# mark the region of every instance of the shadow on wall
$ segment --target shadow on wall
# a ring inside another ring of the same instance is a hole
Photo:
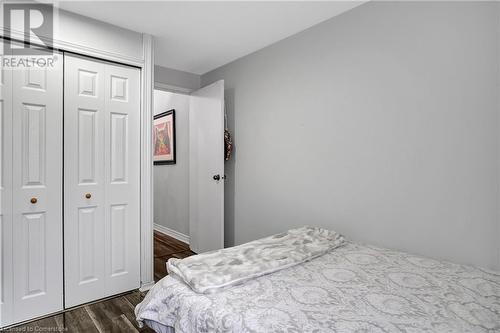
[[[225,182],[224,211],[224,241],[225,247],[235,246],[235,211],[234,207],[235,197],[235,166],[237,155],[237,143],[235,143],[233,147],[233,153],[229,161],[225,161],[225,174],[227,177]],[[232,135],[234,143],[235,116],[234,107],[235,103],[234,98],[235,98],[234,89],[225,89],[225,104],[227,116],[227,125]]]

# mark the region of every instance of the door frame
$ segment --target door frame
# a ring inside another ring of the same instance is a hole
[[[154,37],[149,34],[142,34],[142,58],[134,58],[103,50],[99,50],[81,45],[53,39],[53,49],[74,53],[93,58],[129,65],[140,68],[141,72],[141,79],[140,142],[140,223],[140,287],[141,292],[149,289],[154,285],[153,258],[153,164],[152,137],[151,132],[152,128],[153,108],[154,73]],[[24,34],[10,31],[10,35],[12,40],[23,43],[24,39]],[[5,32],[0,28],[0,38],[4,39]]]

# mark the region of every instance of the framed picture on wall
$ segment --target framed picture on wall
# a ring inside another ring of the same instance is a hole
[[[169,164],[176,164],[175,121],[175,110],[173,109],[154,116],[153,127],[153,157],[154,165]]]

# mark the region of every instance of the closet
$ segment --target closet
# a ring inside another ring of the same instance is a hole
[[[2,157],[0,177],[1,204],[0,208],[2,251],[1,261],[2,269],[0,315],[1,327],[41,316],[139,287],[140,281],[140,182],[140,69],[74,55],[53,52],[57,59],[51,68],[20,68],[0,71],[0,153]]]

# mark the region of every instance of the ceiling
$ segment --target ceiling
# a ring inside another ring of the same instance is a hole
[[[60,1],[58,6],[63,9],[132,30],[155,35],[155,64],[197,74],[203,74],[207,72],[317,24],[363,3],[359,1],[324,1],[320,2],[306,1],[278,1],[274,2],[252,1],[218,2],[160,1]]]

